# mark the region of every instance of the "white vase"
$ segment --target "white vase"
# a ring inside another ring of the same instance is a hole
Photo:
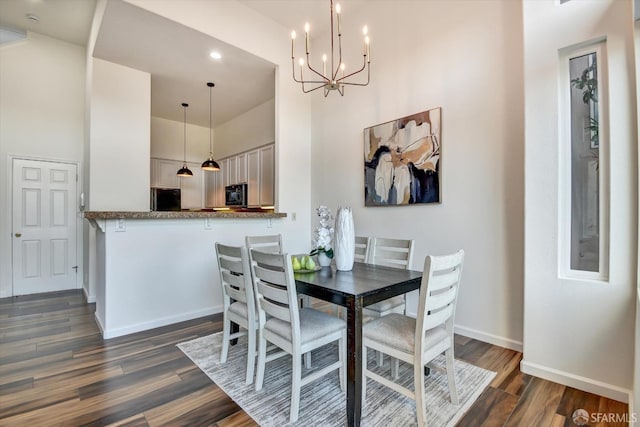
[[[334,253],[336,268],[341,271],[350,271],[353,267],[355,252],[355,234],[352,210],[348,206],[339,208],[336,216],[336,220],[334,240]]]
[[[318,262],[321,267],[326,267],[330,265],[331,263],[331,258],[328,257],[325,252],[322,252],[318,253]]]

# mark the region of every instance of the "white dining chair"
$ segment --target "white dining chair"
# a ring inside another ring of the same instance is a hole
[[[281,254],[283,251],[282,235],[279,234],[275,235],[267,235],[245,236],[245,244],[248,250],[255,249],[263,252]],[[301,307],[311,307],[311,302],[310,297],[307,295],[301,295],[299,298]],[[305,355],[305,367],[311,368],[312,362],[310,352]]]
[[[230,341],[244,335],[248,335],[246,383],[250,385],[253,381],[256,352],[256,332],[258,325],[255,301],[248,254],[246,248],[242,247],[227,246],[217,242],[215,245],[223,297],[223,341],[220,362],[226,363],[228,355]],[[231,321],[243,328],[235,333],[231,333]]]
[[[457,406],[458,400],[455,382],[454,363],[454,316],[464,257],[464,250],[450,255],[426,257],[419,295],[419,305],[416,319],[399,313],[391,313],[365,324],[363,328],[363,354],[366,355],[367,348],[393,356],[391,380],[368,369],[366,357],[362,359],[363,382],[362,389],[363,403],[366,396],[366,385],[368,377],[410,398],[415,400],[418,425],[425,426],[425,378],[424,367],[436,357],[444,352],[446,361],[445,366],[451,402]],[[403,387],[392,380],[398,377],[398,360],[413,364],[414,382],[413,390]]]
[[[279,234],[275,235],[269,235],[247,236],[245,238],[245,242],[247,249],[255,249],[259,250],[263,252],[276,253],[282,253],[283,249],[282,238],[283,237]]]
[[[273,254],[251,249],[250,254],[254,288],[258,303],[259,337],[258,364],[255,387],[257,391],[262,390],[266,363],[288,354],[292,356],[292,390],[290,408],[290,421],[294,422],[298,419],[301,387],[337,369],[339,370],[339,379],[341,390],[345,389],[346,347],[346,321],[311,308],[299,308],[297,303],[298,299],[290,257],[286,254]],[[338,340],[338,361],[302,377],[302,367],[301,356],[306,353]],[[283,351],[267,354],[267,342],[274,344]]]
[[[369,241],[367,263],[395,268],[409,269],[413,258],[414,244],[414,240],[393,239],[376,237],[371,237]],[[406,299],[405,295],[399,295],[365,307],[364,310],[365,315],[371,317],[380,317],[392,313],[405,313]],[[383,362],[383,355],[378,352],[377,359],[378,366],[382,366]]]
[[[359,262],[365,263],[368,261],[370,241],[370,237],[359,236],[355,236],[355,248],[354,261]]]

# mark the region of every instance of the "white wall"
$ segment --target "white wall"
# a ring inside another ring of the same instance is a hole
[[[422,269],[425,255],[447,253],[462,249],[466,251],[465,264],[456,317],[457,332],[519,350],[522,341],[523,149],[521,6],[519,2],[470,1],[376,1],[369,4],[354,16],[344,12],[343,49],[350,48],[344,56],[346,64],[361,60],[361,25],[367,22],[371,38],[371,84],[366,87],[347,87],[344,97],[332,92],[326,99],[320,91],[309,95],[312,99],[312,208],[325,203],[335,212],[338,206],[348,205],[353,208],[356,234],[363,235],[416,239],[413,269]],[[364,207],[364,167],[363,128],[436,107],[442,107],[442,204],[393,207]],[[418,300],[414,296],[409,303],[409,311],[415,312]],[[317,216],[311,222],[317,227]]]
[[[0,47],[0,241],[0,297],[12,296],[11,257],[11,167],[10,156],[22,156],[30,158],[49,159],[82,163],[83,157],[85,56],[83,47],[53,39],[36,33],[29,32],[27,40]],[[78,233],[78,265],[82,265],[81,253],[82,235],[80,226]]]
[[[151,117],[151,140],[150,155],[153,157],[183,161],[184,156],[184,122],[180,122],[157,117]],[[208,158],[209,152],[209,128],[191,124],[187,124],[186,136],[186,160],[191,162],[202,163]]]
[[[291,214],[284,222],[281,231],[287,244],[296,251],[310,250],[310,197],[308,192],[300,193],[299,188],[310,188],[309,164],[310,160],[310,113],[309,98],[300,93],[290,77],[289,53],[286,47],[290,44],[289,30],[236,1],[206,2],[195,0],[186,0],[178,2],[169,2],[161,0],[127,0],[132,4],[183,24],[230,44],[245,50],[276,65],[275,135],[276,147],[276,185],[278,197],[276,205],[278,211],[296,215],[296,220]],[[243,220],[236,220],[240,226]]]
[[[149,211],[150,165],[150,74],[99,59],[93,58],[93,64],[90,130],[90,209],[96,211],[104,210],[115,211]]]
[[[524,1],[525,97],[526,136],[525,165],[525,199],[526,209],[525,232],[525,306],[523,371],[558,382],[624,401],[632,387],[634,344],[634,323],[637,251],[637,144],[635,124],[636,116],[634,95],[632,2],[610,0],[594,2],[571,1],[561,5],[556,2]],[[604,137],[601,151],[609,154],[610,222],[609,282],[559,279],[559,171],[566,167],[559,163],[558,156],[560,143],[558,126],[560,91],[560,50],[581,43],[606,37],[607,74],[609,123],[602,133]]]
[[[222,124],[215,126],[214,131],[214,159],[223,158],[274,142],[275,138],[275,98],[264,103]]]

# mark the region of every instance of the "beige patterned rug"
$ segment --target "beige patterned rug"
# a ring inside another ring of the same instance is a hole
[[[219,363],[222,332],[179,344],[179,348],[205,373],[217,384],[248,414],[262,427],[289,425],[289,409],[291,389],[291,358],[287,356],[267,363],[263,390],[256,392],[253,385],[245,385],[246,358],[246,337],[242,337],[237,345],[230,347],[228,361],[224,364]],[[427,419],[430,426],[453,426],[466,412],[496,374],[456,359],[455,367],[456,381],[460,402],[457,406],[450,403],[446,376],[434,371],[425,379],[427,399]],[[302,388],[299,417],[296,426],[346,426],[346,394],[340,390],[337,370]],[[368,380],[366,402],[363,409],[361,426],[416,426],[415,402],[373,381]],[[326,366],[337,359],[337,346],[333,344],[312,352],[312,370]],[[413,384],[413,371],[410,365],[401,363],[398,382],[407,386]],[[390,360],[386,356],[384,365],[378,368],[383,375],[390,373]],[[370,352],[368,362],[370,367],[375,366],[374,353]],[[444,365],[444,358],[436,359],[435,365]],[[303,376],[308,372],[303,366]]]

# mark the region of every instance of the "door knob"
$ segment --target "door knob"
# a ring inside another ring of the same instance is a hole
[[[20,237],[23,235],[21,233],[17,232],[16,234],[15,232],[15,237]]]

